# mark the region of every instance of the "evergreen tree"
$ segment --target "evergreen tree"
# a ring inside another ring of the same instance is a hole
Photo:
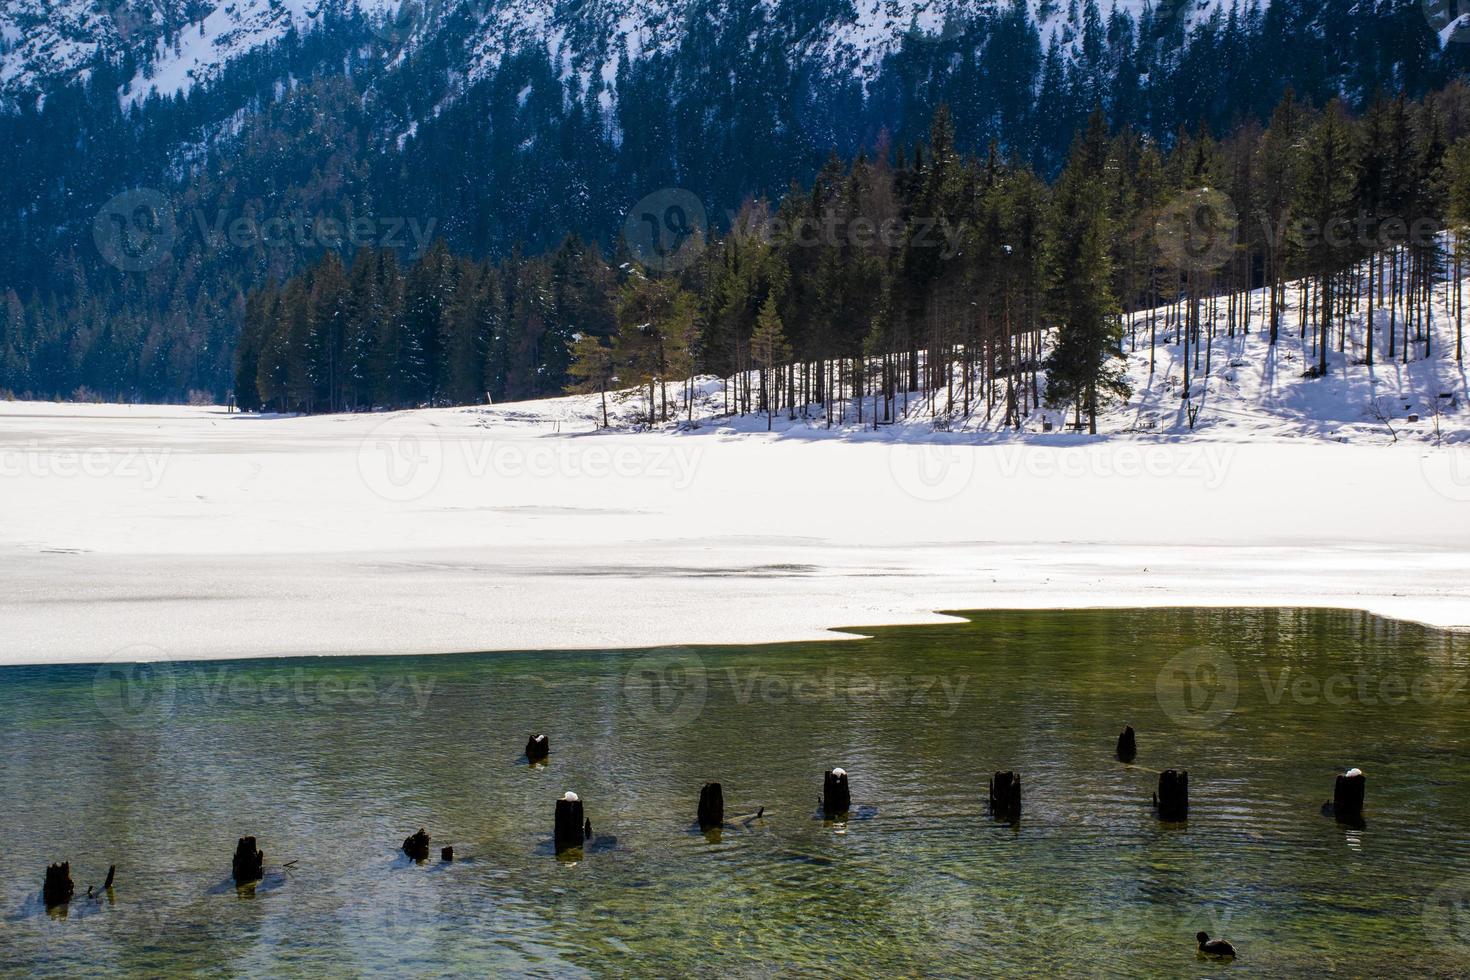
[[[1052,230],[1048,255],[1047,305],[1057,324],[1056,341],[1046,360],[1047,375],[1046,398],[1051,405],[1074,407],[1079,423],[1083,410],[1087,415],[1089,432],[1095,434],[1099,402],[1108,397],[1126,397],[1130,390],[1120,363],[1121,324],[1111,288],[1112,268],[1109,253],[1109,227],[1103,183],[1107,141],[1106,125],[1099,108],[1090,118],[1087,130],[1075,143],[1066,169],[1059,180],[1052,206]]]
[[[762,306],[751,342],[753,359],[760,373],[761,393],[761,407],[766,411],[768,419],[768,432],[771,428],[779,389],[777,382],[777,369],[792,355],[776,305],[776,298],[772,294]]]

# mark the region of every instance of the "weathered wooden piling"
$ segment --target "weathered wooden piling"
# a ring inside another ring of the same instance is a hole
[[[719,782],[705,783],[701,788],[698,807],[698,820],[701,830],[707,830],[720,827],[724,821],[724,804],[722,786]]]
[[[43,888],[43,900],[46,907],[50,908],[67,904],[74,895],[75,887],[70,875],[69,862],[48,865],[45,876]]]
[[[441,861],[445,863],[452,863],[454,860],[454,850],[453,846],[446,846],[441,849]]]
[[[252,836],[240,838],[232,861],[232,873],[237,886],[261,880],[263,876],[264,854],[257,846],[257,839]]]
[[[584,839],[584,818],[583,805],[576,793],[568,791],[564,796],[556,801],[554,824],[554,845],[557,853],[580,846]],[[590,820],[586,823],[590,828]]]
[[[824,816],[831,818],[847,813],[851,807],[851,800],[848,782],[848,775],[843,768],[835,768],[824,773],[824,783],[822,801]]]
[[[525,752],[528,762],[537,762],[546,760],[549,756],[549,737],[545,734],[537,734],[530,737],[526,745]]]
[[[1021,779],[1018,773],[1011,771],[996,771],[990,781],[989,804],[992,817],[998,821],[1014,824],[1019,822],[1021,814]]]
[[[405,838],[402,847],[403,852],[411,859],[415,861],[424,861],[428,859],[430,854],[430,837],[424,828],[420,828],[417,832]]]
[[[103,885],[103,890],[106,891],[113,888],[116,870],[115,865],[110,865]]]
[[[1161,819],[1168,821],[1182,821],[1187,819],[1189,805],[1188,794],[1188,772],[1169,769],[1160,773],[1157,792],[1154,797],[1154,804]]]
[[[1125,763],[1131,763],[1137,756],[1136,736],[1134,729],[1127,725],[1118,738],[1116,753],[1118,759]]]
[[[1338,775],[1335,780],[1332,810],[1337,820],[1344,822],[1361,822],[1365,800],[1366,778],[1362,770],[1354,768],[1343,774]]]

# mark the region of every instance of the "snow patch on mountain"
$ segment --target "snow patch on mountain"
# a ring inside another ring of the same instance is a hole
[[[23,91],[41,91],[82,78],[99,57],[116,63],[130,52],[141,66],[119,94],[125,104],[140,102],[153,93],[176,96],[218,75],[228,62],[288,35],[318,29],[330,15],[361,11],[386,43],[403,50],[450,25],[474,24],[464,44],[465,63],[455,69],[472,80],[482,77],[516,49],[543,46],[567,78],[577,75],[611,84],[619,58],[639,59],[674,48],[688,31],[694,0],[266,0],[124,0],[105,9],[91,0],[0,0],[0,93],[12,99]],[[868,77],[911,35],[937,37],[950,17],[979,13],[990,5],[976,0],[855,0],[810,28],[799,45],[823,60],[831,70]],[[1184,0],[1153,5],[1147,0],[1117,0],[1100,4],[1104,18],[1115,8],[1137,17],[1150,5],[1158,16],[1182,16],[1194,24],[1218,8],[1223,0]],[[1055,31],[1065,38],[1080,17],[1073,5],[1050,0],[1027,0],[1046,38]],[[777,12],[779,0],[757,0],[770,16]],[[722,17],[721,8],[699,8],[705,17]]]
[[[184,29],[171,44],[160,38],[149,62],[140,70],[123,94],[124,102],[140,102],[153,93],[165,96],[187,93],[195,84],[212,79],[229,61],[262,46],[278,41],[293,30],[304,34],[319,27],[326,9],[324,0],[233,0],[218,5],[206,16]],[[395,15],[402,0],[355,0],[359,10],[378,24]]]
[[[4,40],[4,55],[0,59],[0,91],[26,85],[36,78],[59,78],[70,80],[80,77],[98,54],[119,48],[126,39],[113,15],[83,3],[52,3],[47,0],[7,0],[0,8],[0,35]]]

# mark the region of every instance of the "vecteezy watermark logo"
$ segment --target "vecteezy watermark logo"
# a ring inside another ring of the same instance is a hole
[[[936,502],[949,499],[963,492],[969,485],[973,477],[975,464],[975,451],[972,446],[919,443],[915,444],[897,444],[889,447],[888,464],[891,477],[900,488],[916,499],[927,502]]]
[[[0,449],[0,478],[24,476],[51,479],[91,478],[115,478],[135,481],[145,490],[155,490],[162,482],[171,453],[169,448],[115,447],[60,448],[33,440],[25,445]]]
[[[1234,446],[1209,444],[1095,444],[1065,447],[1041,446],[1019,443],[1000,447],[996,457],[1000,475],[1007,479],[1024,476],[1047,480],[1088,478],[1117,479],[1175,478],[1192,482],[1207,490],[1216,490],[1224,483],[1235,452]]]
[[[1442,884],[1427,896],[1422,907],[1421,918],[1427,940],[1434,945],[1470,949],[1470,878]]]
[[[208,251],[216,252],[225,247],[275,249],[356,249],[364,247],[399,250],[413,256],[423,255],[432,242],[438,222],[437,218],[420,219],[412,216],[363,214],[344,209],[340,216],[324,213],[309,216],[301,211],[262,217],[251,214],[232,217],[222,209],[210,217],[201,209],[194,209],[193,220],[200,240]]]
[[[123,272],[143,272],[153,269],[166,259],[175,241],[176,225],[174,214],[167,198],[159,191],[147,188],[139,188],[118,194],[100,208],[93,223],[94,242],[104,260]]]
[[[623,229],[624,238],[633,256],[646,268],[660,272],[678,271],[690,265],[701,253],[706,243],[707,216],[702,203],[692,192],[677,188],[665,188],[645,196],[628,212]]]
[[[759,703],[770,705],[792,703],[803,705],[846,703],[855,711],[861,712],[879,706],[885,709],[910,708],[931,711],[944,718],[953,717],[958,711],[970,679],[969,675],[884,674],[878,675],[846,671],[832,665],[825,672],[773,673],[758,667],[747,669],[726,667],[716,673],[723,675],[735,702],[743,706]]]
[[[1421,10],[1430,28],[1438,37],[1442,46],[1450,43],[1470,41],[1470,0],[1421,0]]]
[[[1170,268],[1200,272],[1211,272],[1225,265],[1234,253],[1239,216],[1228,196],[1213,188],[1201,187],[1183,190],[1160,208],[1154,220],[1154,236],[1164,263]]]
[[[402,503],[420,499],[432,491],[440,480],[444,466],[443,447],[437,434],[420,420],[407,415],[397,415],[375,426],[360,443],[357,456],[359,474],[370,490],[386,500]]]
[[[708,678],[702,659],[692,651],[681,647],[644,654],[634,660],[623,675],[622,689],[624,700],[631,714],[643,723],[655,728],[670,731],[680,729],[692,723],[702,713],[708,694]]]
[[[1457,502],[1470,502],[1470,445],[1455,445],[1423,453],[1420,462],[1422,475],[1428,484],[1437,492],[1448,499]]]
[[[928,948],[943,953],[972,954],[1002,943],[1012,948],[1046,943],[1074,947],[1073,938],[1105,936],[1111,937],[1136,935],[1139,916],[1145,913],[1160,932],[1175,936],[1184,948],[1192,947],[1194,934],[1202,929],[1215,936],[1231,934],[1232,912],[1227,908],[1183,902],[1168,908],[1142,907],[1129,901],[1050,904],[1034,901],[1024,893],[986,893],[959,876],[929,872],[922,863],[912,871],[915,880],[900,891],[898,900],[888,905],[904,916]],[[1075,960],[1058,962],[1081,967],[1089,953],[1078,947]],[[912,909],[923,908],[923,916],[913,917]]]
[[[169,719],[175,710],[178,688],[174,667],[163,650],[146,644],[136,644],[118,650],[96,669],[93,680],[94,701],[102,715],[118,727],[131,730],[154,730]]]
[[[1185,651],[1170,659],[1159,672],[1156,681],[1156,698],[1167,716],[1179,725],[1194,729],[1210,729],[1223,722],[1235,709],[1239,693],[1238,673],[1234,660],[1222,651],[1209,646],[1200,646]]]

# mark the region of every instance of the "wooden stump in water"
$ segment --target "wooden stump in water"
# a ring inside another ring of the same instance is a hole
[[[423,827],[417,832],[404,839],[402,847],[403,852],[411,859],[415,861],[424,861],[428,859],[430,852],[430,836]]]
[[[549,756],[549,737],[545,734],[538,734],[530,737],[527,742],[525,752],[527,759],[531,762],[545,761]]]
[[[1355,768],[1336,777],[1332,809],[1337,820],[1348,823],[1361,822],[1365,799],[1366,777],[1360,769]]]
[[[843,768],[835,768],[824,773],[824,782],[822,802],[824,816],[831,818],[847,813],[852,808],[847,773]]]
[[[114,883],[115,873],[115,865],[110,865],[103,885],[103,890],[106,891],[112,889]]]
[[[264,853],[257,846],[257,841],[254,836],[239,838],[232,864],[232,874],[237,885],[243,885],[261,880],[263,876]]]
[[[1018,774],[1012,771],[999,771],[993,774],[990,784],[990,810],[994,819],[1013,824],[1019,823],[1021,812],[1021,780]]]
[[[701,789],[698,807],[698,820],[701,830],[707,830],[721,826],[724,821],[724,803],[721,783],[705,783]]]
[[[454,850],[453,846],[445,846],[441,851],[441,861],[448,863],[452,863],[454,860]]]
[[[70,875],[69,862],[48,865],[43,886],[43,900],[46,907],[50,908],[67,904],[73,896],[75,887]]]
[[[1168,821],[1182,821],[1187,819],[1189,805],[1188,796],[1188,772],[1169,769],[1160,773],[1158,788],[1154,801],[1160,819]]]
[[[569,792],[556,801],[554,823],[554,845],[557,853],[580,846],[584,839],[584,819],[583,804],[575,793]]]
[[[1135,731],[1131,726],[1127,726],[1120,735],[1117,744],[1116,754],[1118,759],[1125,763],[1131,763],[1136,758],[1137,752]]]

